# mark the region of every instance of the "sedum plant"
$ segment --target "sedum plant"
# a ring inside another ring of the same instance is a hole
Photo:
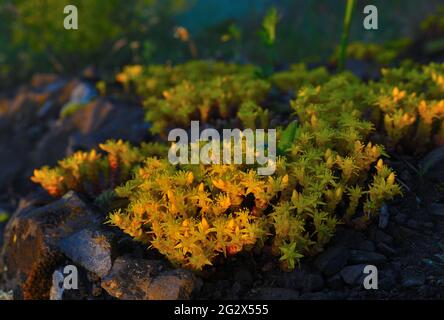
[[[104,190],[111,189],[128,180],[134,167],[141,163],[143,159],[149,155],[162,155],[167,152],[165,147],[159,144],[153,143],[142,144],[140,148],[133,147],[128,142],[110,140],[105,143],[98,146],[105,154],[100,153],[94,149],[88,152],[79,151],[68,157],[59,161],[57,166],[53,168],[45,166],[40,169],[35,169],[31,180],[36,183],[40,184],[51,196],[58,197],[63,196],[67,191],[72,190],[85,194],[91,197],[97,196]]]
[[[194,61],[181,65],[172,67],[168,66],[152,66],[145,68],[138,66],[128,66],[117,76],[117,80],[122,83],[127,91],[133,86],[137,94],[142,98],[147,120],[152,123],[151,132],[165,136],[167,129],[181,126],[188,126],[191,120],[199,120],[205,124],[215,118],[226,119],[234,117],[242,104],[246,102],[260,103],[267,97],[270,87],[268,82],[257,77],[258,69],[254,67],[206,61]]]
[[[136,65],[132,65],[124,67],[122,72],[116,75],[116,80],[126,86],[135,88],[135,93],[144,98],[155,96],[161,98],[164,91],[179,84],[184,81],[196,82],[197,81],[206,81],[218,76],[223,76],[237,74],[248,74],[252,76],[259,72],[259,69],[251,65],[247,65],[243,66],[235,64],[212,61],[199,60],[196,60],[174,66],[168,65],[152,65],[146,66]]]
[[[381,157],[384,153],[383,147],[366,141],[374,126],[370,122],[363,120],[362,112],[355,104],[356,98],[362,90],[358,87],[353,89],[354,99],[349,96],[347,90],[336,91],[343,87],[353,87],[357,85],[354,79],[342,75],[333,77],[331,81],[323,86],[313,87],[308,86],[300,91],[297,98],[291,103],[301,123],[296,132],[295,143],[288,150],[290,177],[294,174],[298,188],[303,192],[295,195],[297,199],[301,198],[301,206],[312,205],[321,205],[327,213],[332,214],[339,209],[342,213],[341,217],[343,221],[359,228],[365,227],[378,213],[383,201],[391,199],[400,193],[400,188],[395,182],[395,174],[383,164]],[[368,174],[373,172],[373,178]]]
[[[387,42],[383,44],[358,42],[353,42],[347,45],[346,52],[346,56],[352,59],[373,63],[386,66],[391,64],[398,59],[405,51],[412,42],[408,39],[399,39],[399,40]],[[331,62],[336,63],[338,59],[339,53],[339,47],[331,58]]]
[[[326,68],[322,67],[318,67],[311,70],[308,70],[304,64],[294,64],[286,71],[277,72],[270,76],[270,82],[277,87],[280,91],[287,92],[289,91],[296,92],[303,86],[311,84],[316,85],[321,84],[327,81],[329,77],[329,74]]]
[[[114,211],[109,218],[109,222],[135,238],[148,244],[163,254],[174,264],[198,270],[207,265],[211,265],[218,254],[233,255],[241,251],[265,240],[268,230],[266,211],[280,198],[280,194],[288,187],[288,177],[281,171],[274,177],[262,178],[252,170],[242,170],[236,165],[202,165],[188,166],[178,169],[167,161],[149,158],[137,172],[135,178],[116,190],[117,196],[129,198],[129,204],[126,209]]]
[[[144,106],[147,110],[145,118],[153,124],[151,129],[152,133],[156,133],[165,135],[166,129],[177,127],[188,127],[191,120],[198,120],[203,123],[207,123],[213,119],[229,119],[235,116],[241,105],[246,102],[259,103],[265,100],[270,87],[267,82],[253,77],[249,75],[239,74],[240,75],[219,76],[205,82],[194,82],[184,81],[176,86],[164,91],[162,98],[151,97],[144,100]]]
[[[269,114],[269,110],[263,108],[258,105],[252,101],[247,101],[241,104],[239,111],[237,113],[237,117],[242,123],[244,128],[249,128],[254,129],[258,128],[263,129],[268,129],[269,124],[270,120]]]
[[[386,69],[380,82],[363,83],[349,72],[327,77],[323,69],[308,71],[301,66],[288,73],[270,78],[275,87],[280,80],[283,90],[294,90],[296,95],[290,104],[296,118],[287,128],[278,130],[279,157],[275,174],[271,176],[258,176],[254,165],[221,165],[217,164],[173,165],[166,160],[167,151],[164,145],[145,144],[137,148],[121,141],[112,141],[99,146],[101,151],[80,152],[59,162],[58,167],[36,170],[33,179],[54,196],[58,196],[71,189],[84,193],[100,202],[111,196],[121,199],[119,208],[110,212],[108,221],[136,239],[157,250],[174,264],[196,270],[215,263],[218,257],[226,257],[257,247],[270,246],[272,254],[277,256],[285,269],[293,269],[303,257],[318,254],[334,235],[337,224],[342,223],[358,228],[366,228],[378,214],[383,204],[401,193],[395,174],[384,162],[384,147],[369,141],[378,133],[389,149],[410,139],[430,147],[442,125],[442,65],[431,65],[421,68]],[[256,78],[248,67],[243,67],[195,62],[187,66],[159,67],[159,78],[144,97],[147,109],[160,125],[155,130],[162,132],[171,125],[189,125],[189,120],[237,117],[246,128],[265,127],[269,124],[269,111],[262,108],[259,102],[267,96],[270,85],[267,81]],[[147,69],[134,67],[126,71],[132,78],[128,83],[128,89],[141,88],[149,79]],[[208,70],[200,77],[196,70]],[[189,70],[188,78],[183,72]],[[305,70],[301,75],[296,70]]]
[[[444,17],[443,19],[444,11],[444,6],[442,5],[441,5],[436,8],[435,13],[428,16],[421,22],[420,26],[420,30],[428,36],[437,37],[441,36],[444,32]]]
[[[444,64],[431,64],[420,69],[416,68],[411,69],[403,68],[383,70],[383,78],[380,83],[373,83],[371,86],[369,102],[374,106],[373,112],[373,121],[377,126],[383,137],[383,141],[389,149],[415,154],[421,154],[435,146],[444,144]]]
[[[308,86],[301,90],[292,104],[300,123],[286,149],[284,157],[279,159],[275,175],[271,177],[257,176],[250,166],[217,165],[213,164],[176,167],[159,159],[148,159],[133,179],[115,190],[117,195],[128,199],[129,206],[110,213],[109,222],[135,238],[157,249],[174,264],[198,270],[213,263],[217,255],[228,256],[255,246],[271,245],[272,253],[279,256],[284,268],[293,269],[302,257],[319,253],[333,236],[337,223],[346,223],[358,228],[365,228],[378,214],[383,203],[402,193],[393,173],[382,161],[383,147],[368,142],[367,138],[373,129],[372,123],[362,120],[362,112],[355,106],[353,98],[359,101],[356,89],[364,92],[355,78],[345,74],[334,78],[323,87]],[[332,95],[330,91],[345,87],[338,96]],[[356,86],[355,91],[345,90],[350,87]]]
[[[338,121],[337,127],[325,125],[325,131],[313,119],[308,125],[300,127],[287,157],[278,159],[276,173],[272,176],[258,176],[252,165],[228,165],[210,164],[174,166],[165,160],[150,158],[136,172],[134,178],[115,190],[118,197],[127,199],[129,204],[126,208],[121,208],[110,213],[109,223],[118,227],[134,238],[156,249],[176,265],[197,270],[212,264],[218,255],[229,256],[256,246],[271,245],[272,253],[279,256],[284,269],[293,269],[302,257],[319,253],[333,236],[337,223],[347,223],[363,229],[376,216],[382,204],[400,193],[394,174],[381,160],[382,147],[362,142],[350,133],[358,134],[368,132],[367,126],[356,119],[343,116]],[[319,129],[324,136],[326,130],[332,130],[331,139],[317,141],[316,133]]]

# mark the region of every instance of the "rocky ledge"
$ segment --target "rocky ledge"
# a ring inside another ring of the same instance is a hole
[[[12,290],[14,298],[23,299],[152,299],[190,299],[201,286],[201,280],[188,270],[173,268],[161,257],[141,248],[118,231],[104,225],[104,215],[72,191],[62,198],[43,206],[37,199],[23,201],[8,223],[4,231],[4,245],[2,251],[1,268],[4,272],[0,288],[5,292]],[[78,273],[78,288],[63,288],[65,266],[75,266]]]

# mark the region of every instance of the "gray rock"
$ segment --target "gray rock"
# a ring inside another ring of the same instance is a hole
[[[1,270],[7,270],[3,274],[6,290],[14,290],[19,298],[36,299],[48,299],[52,280],[53,271],[64,258],[58,246],[59,240],[69,236],[82,229],[102,224],[102,218],[100,214],[86,204],[73,192],[69,192],[64,197],[45,206],[36,208],[31,205],[26,207],[20,208],[13,214],[6,227],[0,265]]]
[[[251,284],[253,281],[253,277],[249,270],[245,268],[240,268],[237,270],[235,270],[234,278],[236,282],[238,282],[242,285],[246,286],[251,285]]]
[[[98,96],[98,92],[94,86],[86,82],[79,82],[73,89],[71,93],[70,101],[67,103],[70,103],[87,104]]]
[[[144,114],[143,109],[136,105],[127,105],[111,102],[103,98],[99,98],[78,111],[69,118],[64,120],[63,124],[68,126],[73,125],[77,131],[70,136],[68,149],[72,152],[76,150],[93,148],[109,139],[120,139],[128,141],[132,143],[139,143],[149,136],[148,132],[149,126],[144,120]]]
[[[420,286],[424,284],[426,279],[425,274],[420,271],[418,271],[412,268],[406,268],[402,273],[402,281],[401,283],[403,287],[407,288]]]
[[[330,276],[336,273],[343,268],[346,264],[349,257],[349,250],[343,247],[338,246],[336,247],[332,247],[326,250],[325,252],[321,253],[315,261],[315,266],[322,272],[327,276]]]
[[[45,118],[52,110],[53,108],[54,110],[55,105],[54,101],[50,100],[47,100],[38,111],[37,113],[37,117],[41,119]]]
[[[370,240],[366,240],[362,242],[361,242],[356,245],[351,247],[353,249],[367,251],[375,251],[376,248],[375,247],[374,243]]]
[[[388,207],[386,203],[383,203],[380,210],[378,227],[381,229],[385,229],[387,226],[389,222],[390,212]]]
[[[433,203],[429,205],[429,213],[436,216],[440,216],[444,217],[444,204],[438,203]]]
[[[354,265],[348,266],[342,269],[340,273],[341,276],[345,283],[346,283],[350,285],[361,285],[363,284],[363,280],[366,276],[363,271],[366,265],[364,264],[360,264],[358,265]]]
[[[168,270],[165,262],[158,260],[154,260],[134,259],[128,256],[124,256],[116,259],[109,274],[102,278],[101,286],[111,295],[117,298],[125,300],[168,300],[189,299],[194,291],[198,291],[201,286],[201,280],[195,277],[190,271],[181,269]]]
[[[300,290],[304,292],[312,292],[322,290],[324,287],[324,280],[320,272],[316,271],[311,271],[304,269],[296,269],[289,273],[283,273],[281,279],[280,284],[284,287]]]
[[[409,219],[406,224],[406,226],[412,229],[416,229],[420,228],[420,225],[418,221],[411,219]]]
[[[378,251],[385,255],[386,256],[393,256],[396,254],[396,250],[389,245],[385,243],[381,242],[377,244]]]
[[[433,222],[425,222],[424,221],[423,226],[428,229],[433,229],[435,225],[434,224]]]
[[[398,213],[395,217],[395,219],[396,223],[400,224],[404,224],[406,222],[407,218],[408,218],[406,214],[400,213]]]
[[[38,167],[48,164],[56,164],[58,160],[62,159],[68,154],[67,147],[70,137],[76,129],[72,123],[64,122],[53,122],[49,127],[48,131],[40,137],[39,141],[35,144],[34,149],[30,154],[32,163],[31,166]]]
[[[378,274],[379,278],[378,289],[386,290],[390,290],[396,286],[396,275],[394,271],[392,270],[381,270]]]
[[[189,299],[194,291],[201,286],[201,283],[190,271],[181,269],[176,269],[162,273],[153,279],[148,292],[147,290],[147,299],[152,300],[178,300]]]
[[[338,273],[328,278],[326,282],[328,287],[334,290],[339,290],[343,288],[344,287],[344,283],[343,281],[340,273]]]
[[[441,165],[444,163],[444,145],[433,150],[422,159],[420,163],[420,167],[421,167],[423,172],[425,172],[426,177],[431,178],[436,181],[444,181],[444,166]]]
[[[378,229],[372,229],[370,233],[370,235],[373,241],[378,242],[384,242],[388,244],[392,244],[393,241],[393,237]]]
[[[108,273],[112,266],[111,253],[111,240],[109,236],[97,230],[83,229],[60,241],[59,244],[62,252],[75,263],[96,274],[100,277],[104,276]]]
[[[364,263],[371,264],[379,264],[383,263],[387,261],[387,259],[384,255],[374,252],[365,251],[359,250],[350,250],[349,263],[356,264],[360,264]]]

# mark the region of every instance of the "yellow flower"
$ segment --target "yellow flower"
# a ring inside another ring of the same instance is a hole
[[[390,185],[393,185],[395,182],[395,175],[392,171],[392,174],[391,172],[387,179],[387,183]]]
[[[188,172],[187,175],[187,184],[191,185],[193,183],[194,177],[193,172]]]
[[[125,84],[123,83],[127,83],[129,79],[128,80],[128,76],[124,73],[120,73],[116,75],[116,81]]]
[[[212,180],[213,185],[217,188],[223,190],[224,190],[225,186],[226,186],[224,181],[220,179],[216,180]]]
[[[185,42],[189,41],[189,37],[190,38],[188,30],[184,27],[183,27],[180,26],[175,29],[175,37],[179,39],[181,40],[179,41]]]

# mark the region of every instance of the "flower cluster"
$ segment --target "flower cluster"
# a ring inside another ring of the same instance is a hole
[[[437,145],[444,145],[444,65],[431,64],[420,69],[410,69],[404,68],[383,70],[383,78],[381,82],[372,84],[369,96],[369,104],[377,107],[372,110],[373,120],[383,137],[383,142],[389,150],[414,154],[421,154]]]
[[[151,132],[165,136],[168,129],[180,126],[187,126],[191,120],[198,120],[204,123],[210,122],[214,119],[229,119],[235,116],[243,103],[260,103],[265,100],[271,85],[266,81],[258,78],[258,69],[251,66],[242,66],[217,62],[201,61],[193,61],[182,65],[174,66],[151,66],[144,68],[140,66],[128,66],[116,77],[117,81],[121,82],[127,90],[133,86],[137,95],[141,97],[146,111],[146,119],[152,123]]]
[[[31,180],[36,183],[40,184],[50,195],[56,197],[63,196],[67,191],[72,190],[82,193],[91,197],[97,196],[103,191],[114,188],[130,178],[132,170],[148,156],[160,156],[167,152],[167,148],[162,145],[154,143],[147,143],[138,148],[131,146],[128,142],[110,140],[105,143],[99,145],[100,149],[105,152],[105,156],[94,149],[88,152],[79,151],[68,157],[59,161],[58,166],[52,168],[45,166],[40,169],[35,169]]]

